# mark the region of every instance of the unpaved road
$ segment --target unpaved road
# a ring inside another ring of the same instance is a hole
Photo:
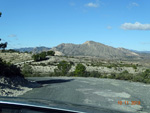
[[[33,90],[28,92],[21,96],[22,97],[29,98],[33,98],[49,100],[53,100],[72,103],[75,104],[94,106],[103,108],[107,109],[117,110],[126,112],[143,113],[150,113],[150,85],[142,84],[144,83],[139,83],[124,81],[108,79],[90,78],[70,77],[31,77],[27,79],[38,81],[37,82],[43,85],[43,87],[38,88],[34,88]],[[134,103],[131,101],[139,102],[141,103],[135,103],[138,105],[131,105]],[[118,104],[118,101],[123,103],[122,104],[122,105]],[[128,100],[128,105],[127,103]]]

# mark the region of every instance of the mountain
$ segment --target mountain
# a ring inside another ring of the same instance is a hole
[[[133,50],[129,50],[135,52],[135,53],[139,53],[144,54],[142,53],[146,54],[150,54],[150,51],[141,51]]]
[[[125,59],[133,58],[140,59],[140,58],[139,54],[136,53],[126,49],[122,48],[116,48],[102,44],[97,42],[91,41],[86,41],[85,43],[81,44],[75,44],[67,43],[63,43],[51,49],[54,51],[58,51],[65,55],[70,56],[87,56],[96,57],[111,59],[118,59],[127,58]]]
[[[34,47],[36,48],[32,47],[25,48],[13,49],[20,52],[28,52],[39,53],[43,51],[49,51],[51,48],[46,47],[42,46],[40,47]]]
[[[140,58],[147,59],[149,60],[150,58],[150,51],[143,51],[131,50],[132,51],[140,55],[142,57]]]

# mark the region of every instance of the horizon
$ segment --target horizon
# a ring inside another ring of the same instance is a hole
[[[66,43],[81,44],[89,40],[97,42],[116,48],[123,48],[131,50],[144,51],[150,51],[150,40],[149,36],[150,28],[150,15],[148,15],[150,1],[142,0],[130,0],[122,1],[118,0],[114,1],[106,0],[81,0],[83,1],[70,0],[62,1],[54,0],[48,1],[50,0],[41,1],[43,0],[16,0],[12,1],[8,0],[1,0],[0,3],[1,4],[0,11],[2,15],[0,19],[0,37],[2,40],[2,42],[8,42],[8,49],[22,48],[27,47],[38,47],[42,46],[49,47],[54,47],[62,43]]]
[[[45,46],[41,46],[29,47],[25,47],[17,48],[13,48],[14,50],[17,49],[32,48],[36,48],[40,47],[51,48],[49,49],[56,47],[61,44],[57,44],[59,45],[52,47]],[[116,48],[117,47],[115,47],[103,44],[106,46],[107,46],[115,48],[117,49],[118,48],[128,49],[127,48],[119,47]],[[134,51],[139,51],[139,52],[141,51],[137,50],[129,49],[127,50]],[[63,44],[74,44],[72,43],[60,43]],[[84,43],[81,44],[84,44],[86,42],[87,42],[89,41],[85,41]],[[103,43],[97,42],[95,43],[99,43],[101,44]],[[149,52],[150,51],[146,51],[145,52]],[[142,51],[140,52],[143,52],[145,51]],[[92,41],[91,39],[90,41]],[[93,42],[95,42],[94,40]],[[79,45],[81,45],[80,43]],[[78,44],[77,43],[77,45],[78,45]],[[6,47],[6,49],[7,49],[7,48]]]

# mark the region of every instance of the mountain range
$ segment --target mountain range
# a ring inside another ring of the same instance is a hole
[[[75,44],[67,43],[63,43],[51,49],[51,50],[55,51],[59,51],[60,52],[64,55],[71,56],[81,56],[98,57],[108,59],[113,59],[132,58],[140,59],[140,55],[132,51],[122,48],[115,48],[110,46],[104,45],[104,44],[92,41],[86,41],[85,43],[81,44]]]
[[[37,47],[33,48],[33,47],[28,48],[24,48],[16,49],[15,50],[22,52],[29,51],[27,52],[39,53],[39,52],[52,50],[55,51],[56,55],[71,56],[80,56],[97,57],[107,59],[141,59],[143,57],[143,53],[146,53],[141,51],[130,50],[123,48],[116,48],[106,45],[103,44],[98,42],[90,41],[86,41],[85,43],[81,44],[64,43],[61,44],[57,46],[52,48],[46,47]]]
[[[13,49],[20,52],[26,52],[39,53],[43,51],[48,51],[52,48],[42,46],[40,47],[29,47],[25,48]]]

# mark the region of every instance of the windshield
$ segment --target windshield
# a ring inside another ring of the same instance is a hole
[[[89,109],[85,112],[95,112],[90,110],[96,110],[103,109],[111,111],[125,112],[146,113],[150,113],[150,40],[149,36],[150,28],[150,17],[148,13],[150,9],[148,0],[67,0],[1,0],[0,3],[0,96],[0,100],[3,100],[27,103],[33,102],[45,106],[52,106],[69,109],[75,106],[75,110]]]

